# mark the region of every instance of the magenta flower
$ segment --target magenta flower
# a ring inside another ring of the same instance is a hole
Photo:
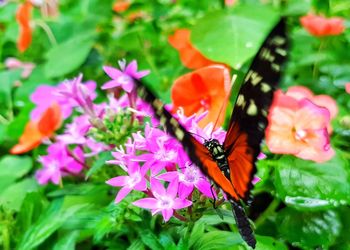
[[[140,167],[138,162],[129,162],[127,170],[128,174],[128,176],[118,176],[113,178],[106,181],[107,184],[113,186],[120,186],[122,187],[118,193],[115,199],[115,203],[118,203],[123,199],[133,190],[143,191],[147,190],[147,184],[146,180],[144,176],[147,170],[145,167]]]
[[[191,201],[185,199],[177,198],[178,186],[178,182],[176,181],[170,182],[167,191],[164,186],[157,180],[153,178],[151,180],[151,187],[154,198],[144,198],[133,202],[133,205],[143,208],[147,209],[151,209],[152,215],[159,213],[162,213],[165,223],[173,216],[174,210],[181,209],[192,205]]]
[[[56,185],[60,183],[62,177],[71,174],[78,174],[83,169],[84,159],[83,152],[78,146],[71,152],[69,152],[66,146],[62,143],[58,142],[58,143],[51,144],[48,148],[48,155],[40,156],[39,161],[43,166],[43,168],[38,170],[35,175],[40,185],[46,184],[50,181]]]
[[[69,103],[74,107],[79,107],[87,114],[92,117],[96,117],[95,113],[93,101],[96,96],[95,89],[96,85],[93,81],[94,86],[92,90],[90,89],[88,84],[84,84],[80,81],[82,81],[82,74],[70,81],[64,82],[62,87],[59,90],[56,95],[65,100]]]
[[[67,96],[61,94],[68,91],[66,89],[72,89],[71,85],[77,82],[76,80],[81,80],[81,76],[78,79],[68,80],[56,86],[42,85],[37,88],[30,98],[33,103],[36,104],[36,108],[31,112],[31,116],[32,120],[37,120],[40,118],[44,111],[52,105],[52,103],[57,103],[60,107],[62,114],[63,118],[67,118],[71,115],[73,108],[78,106],[80,103],[71,98],[67,98]],[[92,81],[89,81],[84,84],[80,83],[82,88],[86,95],[92,100],[96,97],[96,93],[94,92],[96,87],[96,83]],[[77,93],[72,91],[70,92]]]
[[[177,152],[180,145],[176,140],[168,135],[164,132],[159,129],[155,128],[150,128],[147,124],[145,129],[146,145],[146,150],[149,152],[134,157],[134,160],[137,161],[145,162],[144,166],[146,166],[151,169],[153,175],[157,174],[165,167],[173,165],[177,163],[177,159],[178,157]]]
[[[210,182],[207,179],[202,173],[198,167],[191,163],[191,162],[188,158],[187,154],[182,150],[180,150],[178,160],[178,166],[181,171],[170,171],[157,176],[157,180],[158,179],[164,180],[170,182],[177,180],[179,183],[178,193],[180,198],[184,199],[190,195],[195,187],[202,193],[209,198],[213,198]]]
[[[82,116],[75,117],[72,123],[66,125],[66,128],[64,134],[60,135],[57,136],[57,139],[62,142],[66,144],[82,144],[86,143],[87,140],[86,135],[91,126],[90,122],[89,121],[89,117],[85,115],[80,115]]]
[[[102,89],[109,89],[117,87],[121,87],[125,92],[130,93],[131,93],[134,88],[134,82],[133,78],[138,80],[145,76],[149,74],[149,70],[139,71],[138,73],[137,68],[137,64],[136,60],[133,60],[130,64],[126,65],[126,61],[125,60],[121,60],[118,62],[121,70],[108,66],[104,66],[103,68],[105,72],[112,80],[105,83],[102,87]]]

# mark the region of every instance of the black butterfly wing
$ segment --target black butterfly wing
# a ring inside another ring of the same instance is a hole
[[[252,180],[256,171],[255,163],[260,152],[260,144],[264,136],[264,132],[268,122],[267,117],[268,110],[272,102],[273,93],[280,79],[281,73],[281,68],[286,60],[287,52],[287,40],[284,19],[281,19],[268,36],[255,57],[240,89],[234,109],[232,113],[226,137],[224,142],[224,146],[227,156],[229,164],[231,181],[237,193],[242,200],[247,201],[252,187]]]

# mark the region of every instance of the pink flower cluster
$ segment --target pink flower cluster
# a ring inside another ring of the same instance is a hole
[[[119,166],[128,174],[125,176],[117,176],[107,181],[108,184],[113,186],[122,187],[116,197],[115,202],[118,203],[133,190],[141,191],[148,195],[148,197],[134,202],[134,205],[151,210],[153,214],[158,213],[162,213],[164,220],[168,221],[174,213],[175,210],[187,207],[191,205],[191,196],[195,189],[203,195],[207,197],[212,197],[212,192],[210,183],[207,179],[196,166],[192,164],[182,146],[178,141],[162,130],[147,123],[143,133],[134,133],[126,145],[125,150],[121,148],[112,153],[115,159],[108,162],[110,164],[114,164]],[[179,121],[184,125],[186,129],[207,139],[213,128],[211,123],[202,130],[197,124],[205,115],[199,117],[193,116],[186,118],[179,110],[178,115]],[[225,136],[225,132],[220,129],[214,131],[212,136],[222,142]]]
[[[271,152],[283,154],[292,154],[300,158],[319,162],[323,162],[331,159],[334,155],[334,150],[331,148],[329,134],[331,131],[330,120],[335,117],[338,111],[336,103],[331,97],[324,95],[315,96],[309,89],[301,86],[295,86],[288,89],[285,94],[280,90],[276,91],[273,104],[270,110],[269,119],[269,125],[266,131],[266,142]]]
[[[36,178],[40,184],[46,184],[50,181],[55,184],[60,184],[62,176],[73,175],[77,175],[83,170],[85,162],[85,158],[98,153],[109,148],[89,137],[87,133],[91,127],[90,119],[94,112],[86,112],[86,110],[98,110],[98,106],[93,104],[92,101],[96,96],[95,90],[96,86],[95,82],[90,81],[85,84],[81,82],[82,75],[72,80],[68,80],[56,86],[41,85],[31,96],[31,101],[37,105],[31,114],[32,119],[36,121],[48,107],[54,103],[60,106],[63,118],[67,118],[71,116],[74,108],[84,113],[77,116],[69,123],[67,123],[63,133],[54,137],[52,141],[46,141],[49,145],[47,150],[48,155],[38,157],[43,167],[36,172]]]

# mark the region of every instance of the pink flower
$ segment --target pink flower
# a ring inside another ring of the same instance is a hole
[[[66,144],[82,144],[86,143],[87,140],[86,135],[91,126],[90,122],[89,121],[88,116],[84,115],[80,116],[78,116],[74,118],[72,123],[66,125],[66,128],[64,134],[60,135],[57,136],[57,139],[62,142]]]
[[[193,164],[188,158],[187,154],[181,149],[178,159],[179,159],[178,166],[181,171],[171,171],[161,174],[156,178],[170,182],[177,180],[179,183],[179,188],[178,193],[180,198],[184,199],[190,195],[195,187],[202,193],[209,198],[213,198],[210,182],[207,179],[201,172],[199,168]]]
[[[165,222],[166,222],[173,216],[174,210],[181,209],[189,206],[193,203],[189,200],[178,198],[176,197],[178,190],[178,182],[176,181],[170,182],[167,191],[164,187],[157,179],[151,178],[151,187],[154,198],[144,198],[137,201],[133,202],[133,205],[143,208],[147,209],[151,209],[153,215],[161,212]]]
[[[147,188],[147,183],[144,177],[145,174],[147,170],[145,167],[140,167],[138,162],[129,162],[127,170],[128,174],[128,176],[118,176],[108,180],[106,183],[112,186],[120,186],[122,187],[118,193],[115,199],[115,203],[118,203],[128,195],[132,190],[145,191]]]
[[[149,74],[148,70],[141,71],[137,72],[137,64],[136,60],[133,60],[130,64],[126,65],[126,60],[122,60],[118,62],[121,70],[108,66],[104,66],[103,68],[105,72],[108,76],[112,78],[112,80],[105,83],[102,87],[102,89],[109,89],[117,87],[121,87],[125,92],[130,93],[131,93],[134,88],[134,82],[133,78],[138,80],[145,76]]]
[[[266,142],[271,152],[283,154],[292,154],[300,158],[319,162],[323,162],[333,158],[334,152],[330,145],[329,135],[327,129],[330,119],[330,114],[327,109],[316,105],[308,99],[304,98],[299,100],[282,93],[280,90],[275,92],[274,101],[268,118],[269,122],[266,132]]]
[[[338,35],[344,32],[345,28],[344,21],[344,19],[339,17],[327,18],[326,18],[322,16],[318,16],[313,14],[309,14],[300,18],[300,21],[303,27],[311,34],[318,37],[325,36]]]
[[[56,185],[60,183],[62,177],[71,174],[76,174],[80,173],[84,166],[84,158],[82,150],[77,146],[72,152],[68,152],[67,146],[59,142],[50,145],[47,150],[49,155],[40,156],[39,161],[43,166],[43,168],[38,170],[35,175],[38,183],[42,185],[46,184],[50,181]]]
[[[346,92],[350,94],[350,83],[348,83],[346,84],[345,85]]]
[[[35,64],[28,62],[23,62],[15,58],[11,57],[10,57],[5,60],[5,66],[9,69],[22,69],[22,72],[21,77],[25,79],[29,77],[31,74],[35,66]]]
[[[94,92],[96,87],[96,83],[92,81],[89,81],[84,84],[80,83],[81,76],[75,79],[66,81],[56,86],[42,85],[37,88],[30,98],[33,103],[36,104],[36,108],[31,112],[31,116],[32,120],[37,120],[46,109],[51,106],[54,102],[58,104],[61,110],[63,118],[67,118],[71,115],[73,108],[79,106],[82,98],[78,91],[79,90],[85,93],[84,95],[89,97],[92,101],[96,97],[96,93]],[[73,94],[76,97],[80,96],[76,99],[70,98]],[[72,87],[78,85],[79,87]]]
[[[338,112],[338,108],[335,100],[331,97],[327,95],[314,95],[312,91],[307,88],[303,86],[291,86],[286,93],[287,96],[290,96],[297,100],[300,100],[306,98],[313,102],[315,104],[321,107],[327,108],[330,113],[330,119],[331,119],[335,118]],[[332,133],[332,129],[330,123],[327,126],[328,132]]]
[[[134,160],[137,161],[145,162],[144,166],[146,166],[151,169],[153,175],[157,174],[164,168],[168,166],[174,165],[177,163],[178,155],[178,149],[180,145],[176,140],[168,135],[164,132],[159,129],[155,128],[150,128],[147,124],[145,130],[146,144],[147,152],[141,155],[135,156]]]

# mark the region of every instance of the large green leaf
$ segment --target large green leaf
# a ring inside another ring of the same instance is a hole
[[[314,249],[317,247],[326,248],[332,244],[340,233],[341,227],[339,216],[334,211],[330,210],[322,212],[301,212],[288,207],[278,213],[277,222],[279,226],[278,228],[281,236],[294,245],[298,245],[306,249]]]
[[[193,248],[193,249],[198,250],[216,250],[230,248],[243,242],[241,236],[237,233],[230,232],[226,231],[221,231],[217,230],[219,231],[213,231],[206,233],[202,234],[200,238],[194,243]]]
[[[72,231],[74,232],[70,232],[63,237],[62,237],[58,240],[54,246],[53,250],[73,250],[77,249],[75,247],[76,241],[79,235],[79,231]]]
[[[209,13],[199,20],[196,25],[192,28],[191,39],[195,47],[208,58],[216,61],[225,63],[235,68],[238,68],[253,56],[254,56],[262,42],[278,18],[277,14],[269,8],[261,6],[257,8],[250,5],[244,5],[235,9],[233,13],[222,11],[213,12]]]
[[[62,226],[65,221],[76,213],[81,209],[87,206],[84,204],[78,205],[62,210],[62,200],[55,200],[50,206],[39,218],[27,231],[23,236],[19,244],[16,249],[21,250],[29,250],[34,248],[39,245],[44,241],[58,229]]]
[[[20,178],[22,177],[30,171],[32,167],[32,160],[31,158],[27,156],[23,156],[23,157],[11,155],[3,156],[0,160],[0,177],[5,176],[13,176],[16,178]]]
[[[288,250],[288,247],[284,244],[271,237],[256,235],[257,242],[256,247],[255,249],[258,250]]]
[[[90,34],[82,34],[74,37],[54,47],[47,52],[46,57],[48,61],[45,65],[45,70],[46,76],[52,78],[62,76],[71,72],[75,70],[84,63],[94,43],[94,35]]]
[[[34,191],[38,188],[37,183],[34,179],[25,179],[12,185],[11,185],[4,190],[0,193],[0,207],[1,205],[8,209],[12,210],[17,211],[19,210],[26,195],[26,193]]]
[[[323,210],[327,208],[337,206],[343,204],[350,203],[350,189],[349,174],[346,168],[346,162],[340,158],[340,154],[336,154],[336,156],[331,160],[321,164],[310,161],[301,160],[291,156],[284,156],[279,159],[275,173],[275,184],[277,195],[281,198],[288,204],[296,208],[306,210]]]

